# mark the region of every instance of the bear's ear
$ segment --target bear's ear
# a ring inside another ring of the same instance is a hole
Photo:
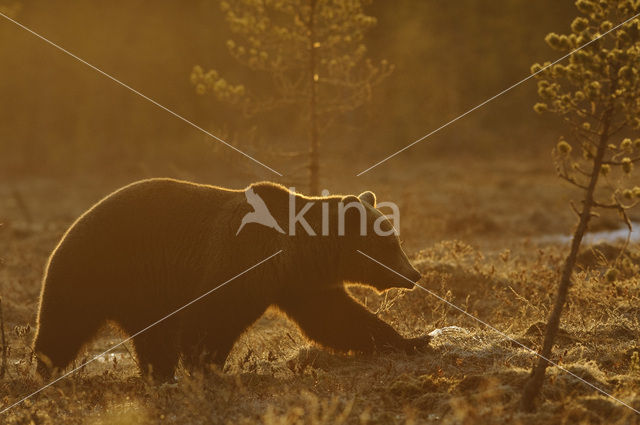
[[[345,205],[347,205],[353,202],[359,203],[360,201],[360,199],[354,195],[346,195],[341,198],[341,202]]]
[[[348,232],[350,235],[356,233],[359,225],[361,235],[366,235],[366,208],[358,197],[354,195],[345,195],[341,200],[344,217],[339,217],[338,222],[344,224],[344,227],[339,223],[339,235],[343,235]],[[341,207],[338,207],[338,212],[340,212]]]
[[[369,204],[374,207],[376,206],[376,197],[374,193],[370,191],[366,191],[361,193],[358,197],[361,201],[367,202]]]

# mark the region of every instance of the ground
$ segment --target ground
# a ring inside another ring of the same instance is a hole
[[[538,410],[527,414],[518,409],[519,396],[535,356],[520,345],[539,350],[544,326],[567,248],[559,236],[571,232],[573,219],[567,202],[574,193],[555,177],[548,156],[521,162],[514,160],[476,161],[472,158],[430,161],[396,174],[393,167],[403,168],[401,159],[356,184],[338,187],[356,193],[366,185],[377,193],[379,200],[396,200],[402,210],[401,234],[414,265],[425,274],[420,287],[410,291],[391,290],[381,295],[362,287],[351,287],[352,294],[407,337],[433,333],[432,349],[411,354],[395,353],[366,356],[330,354],[307,343],[290,323],[275,312],[269,312],[239,341],[224,369],[204,375],[179,371],[177,384],[153,385],[138,377],[131,346],[127,343],[2,414],[1,423],[20,424],[256,423],[269,424],[400,424],[434,423],[455,424],[640,423],[639,415],[555,366],[549,368]],[[6,375],[0,381],[0,410],[43,386],[34,375],[29,348],[32,339],[41,275],[47,257],[72,219],[119,183],[99,185],[92,181],[28,178],[0,185],[0,222],[0,289],[9,349]],[[615,281],[603,277],[621,244],[609,241],[583,253],[552,360],[562,367],[640,411],[640,315],[640,252],[636,244],[629,245]],[[77,366],[121,340],[119,332],[106,329],[77,360]],[[616,228],[616,218],[607,216],[595,222],[592,230]],[[502,332],[496,332],[442,301],[439,296]]]

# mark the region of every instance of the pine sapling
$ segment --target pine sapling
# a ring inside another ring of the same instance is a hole
[[[549,63],[532,66],[533,73],[542,70],[538,75],[538,93],[542,100],[533,107],[537,113],[553,113],[563,120],[567,128],[567,134],[559,140],[553,152],[559,177],[581,191],[580,205],[571,204],[578,218],[568,254],[564,263],[554,304],[547,321],[541,355],[533,369],[522,396],[522,407],[528,411],[535,410],[535,402],[541,390],[549,360],[553,359],[552,349],[559,327],[562,311],[567,299],[578,254],[592,217],[597,216],[597,210],[616,210],[631,231],[631,222],[626,212],[640,202],[640,188],[630,184],[635,162],[640,162],[640,139],[632,139],[640,134],[640,19],[634,19],[572,54],[567,65],[559,63],[544,69]],[[564,35],[549,33],[545,41],[554,49],[568,54],[615,27],[613,23],[623,22],[640,12],[640,0],[578,0],[575,5],[581,14],[571,23],[571,33]]]

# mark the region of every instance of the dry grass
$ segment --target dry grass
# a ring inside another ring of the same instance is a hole
[[[337,424],[407,424],[430,423],[456,424],[639,423],[639,416],[558,369],[550,367],[539,410],[531,415],[517,410],[518,397],[534,359],[532,354],[419,289],[407,292],[393,291],[381,295],[362,287],[352,287],[352,294],[407,336],[416,336],[440,329],[429,352],[359,356],[329,354],[308,344],[291,324],[273,312],[267,313],[238,343],[224,369],[202,375],[180,370],[178,384],[153,386],[138,377],[132,356],[124,347],[49,388],[6,413],[0,422],[14,424],[82,423],[93,424],[188,423]],[[402,226],[416,265],[425,275],[422,285],[530,347],[538,349],[565,248],[536,243],[536,235],[569,229],[571,217],[565,205],[567,193],[545,168],[529,165],[519,180],[511,180],[515,164],[489,170],[479,165],[466,166],[467,174],[456,176],[432,163],[428,166],[435,176],[428,195],[423,197],[424,183],[417,182],[398,194],[406,219]],[[610,257],[586,253],[568,304],[552,360],[640,410],[640,322],[640,277],[638,271],[638,247],[632,247],[615,283],[604,278]],[[41,273],[46,257],[68,224],[97,194],[77,193],[61,198],[56,183],[34,182],[0,187],[0,204],[9,206],[0,218],[5,224],[0,230],[0,284],[10,345],[8,373],[0,383],[0,406],[6,406],[42,386],[34,374],[29,351]],[[106,330],[84,355],[88,359],[117,340],[118,334]],[[382,196],[391,197],[394,180],[391,173],[389,179],[380,183]],[[17,187],[32,211],[26,214],[13,190]],[[480,175],[487,184],[473,188]]]

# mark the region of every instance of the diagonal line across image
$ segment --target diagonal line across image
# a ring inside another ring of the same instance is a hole
[[[86,61],[69,51],[19,22],[0,12],[0,16],[11,22],[64,53],[125,88],[186,123],[208,136],[212,138],[237,152],[252,161],[267,169],[278,176],[284,176],[279,172],[222,139],[194,123],[186,118],[135,89],[108,73]]]
[[[503,332],[484,321],[478,318],[440,296],[434,292],[414,282],[400,273],[374,258],[359,250],[357,250],[358,253],[404,279],[412,283],[417,287],[435,297],[463,314],[493,331],[531,353],[570,375],[580,381],[604,395],[610,398],[633,411],[637,414],[640,414],[640,410],[636,409],[627,403],[619,399],[603,390],[553,361],[543,356],[515,339],[510,337]]]

